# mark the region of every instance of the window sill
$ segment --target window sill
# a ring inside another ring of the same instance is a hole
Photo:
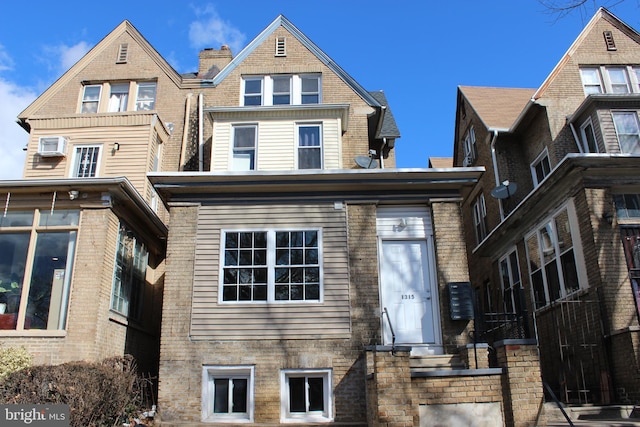
[[[40,338],[64,338],[68,335],[66,330],[47,330],[29,329],[27,330],[0,330],[0,337],[13,338],[11,337]]]

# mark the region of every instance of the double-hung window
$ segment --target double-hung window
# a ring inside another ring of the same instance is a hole
[[[503,300],[503,306],[505,313],[518,313],[520,309],[520,300],[519,302],[521,282],[520,272],[517,255],[517,251],[513,250],[502,258],[501,258],[499,262]]]
[[[598,153],[598,149],[593,124],[590,117],[580,128],[582,144],[584,152],[589,153]]]
[[[322,169],[322,143],[321,139],[322,132],[322,128],[320,124],[299,124],[297,127],[298,131],[297,134],[298,144],[297,142],[298,169]]]
[[[321,230],[304,230],[230,231],[224,232],[223,240],[224,248],[224,259],[222,266],[221,302],[254,302],[321,301]]]
[[[614,197],[614,203],[618,220],[627,220],[632,219],[636,220],[640,219],[640,194],[615,194]]]
[[[576,229],[575,223],[575,215],[572,203],[552,217],[526,237],[527,257],[534,294],[535,308],[541,308],[576,291],[580,288],[580,283],[576,258],[575,241],[571,230]]]
[[[255,170],[257,130],[257,125],[237,125],[233,127],[233,138],[232,159],[231,170],[242,171]]]
[[[116,253],[111,303],[111,309],[132,319],[139,319],[141,312],[141,307],[146,277],[146,271],[148,260],[148,253],[146,247],[134,234],[130,229],[121,223],[119,230]]]
[[[202,372],[202,422],[249,422],[253,421],[254,384],[255,366],[214,366],[204,365]]]
[[[300,77],[301,81],[301,104],[318,104],[320,101],[320,77],[315,75],[304,75]]]
[[[98,111],[102,85],[87,85],[83,87],[83,93],[81,111],[83,113],[97,113]]]
[[[262,77],[243,78],[244,94],[244,106],[258,106],[262,105],[263,79]]]
[[[155,108],[156,90],[156,82],[139,82],[137,85],[136,111],[148,110],[152,110]]]
[[[8,211],[0,219],[0,303],[4,310],[0,317],[0,330],[6,330],[58,330],[65,329],[72,271],[80,213],[76,210],[37,210]]]
[[[98,174],[101,146],[99,145],[88,145],[86,146],[76,146],[74,152],[74,157],[72,161],[73,168],[72,173],[72,178],[87,178],[96,177]]]
[[[487,235],[488,227],[487,228],[486,208],[484,196],[483,194],[480,194],[475,200],[472,205],[473,220],[474,228],[475,232],[476,244],[480,244],[484,239]]]
[[[321,74],[295,74],[293,75],[281,75],[247,76],[242,78],[242,105],[247,106],[299,105],[306,104],[319,104],[321,101]]]
[[[282,393],[281,406],[281,422],[327,422],[332,421],[332,382],[330,369],[314,369],[312,370],[283,370],[281,374]]]
[[[618,111],[612,112],[612,116],[617,136],[621,153],[640,154],[640,124],[638,118],[638,113],[635,111]]]
[[[270,79],[272,80],[273,87],[272,94],[273,92],[272,105],[287,105],[291,104],[291,76],[274,76]]]
[[[464,139],[464,152],[463,167],[472,166],[475,161],[477,156],[477,152],[475,132],[472,125],[467,132]]]
[[[129,90],[129,83],[120,83],[118,84],[111,84],[110,89],[110,95],[109,99],[108,112],[120,112],[127,111],[127,107]]]
[[[618,65],[616,66],[596,66],[584,67],[580,69],[581,78],[585,95],[598,94],[611,94],[640,93],[640,69],[630,66]]]
[[[546,148],[531,165],[531,170],[533,178],[534,186],[537,186],[550,174],[551,170],[549,158]]]
[[[627,72],[625,68],[610,68],[606,68],[608,77],[611,90],[611,93],[630,93],[631,89],[629,84],[629,80],[627,76]]]

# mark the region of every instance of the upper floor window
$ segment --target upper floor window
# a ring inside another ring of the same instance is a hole
[[[224,260],[222,264],[221,302],[269,302],[300,301],[321,301],[321,230],[268,230],[266,231],[226,231],[223,238],[224,244]]]
[[[614,197],[614,203],[616,210],[617,217],[619,220],[632,219],[640,219],[640,194],[615,194]]]
[[[83,93],[81,111],[83,113],[97,113],[98,111],[99,103],[102,87],[101,85],[88,85],[83,87]]]
[[[581,135],[581,140],[584,152],[589,153],[598,153],[598,149],[593,125],[590,118],[580,127]]]
[[[282,405],[281,418],[283,422],[289,422],[293,421],[302,422],[324,422],[331,421],[332,412],[331,405],[332,399],[331,392],[332,388],[331,373],[331,369],[315,369],[313,370],[283,370],[281,374],[282,394]]]
[[[538,186],[550,173],[551,170],[549,158],[546,148],[540,156],[532,163],[531,168],[534,184],[534,186]]]
[[[298,131],[297,135],[298,139],[298,169],[322,169],[322,156],[321,125],[316,124],[297,125]]]
[[[111,303],[111,309],[132,319],[140,319],[141,307],[145,283],[148,254],[146,247],[125,225],[121,224],[119,230],[113,281]]]
[[[499,263],[501,279],[501,283],[503,298],[503,302],[505,313],[518,313],[520,309],[520,296],[521,280],[517,252],[515,249],[499,260]]]
[[[640,125],[638,119],[638,113],[634,111],[619,111],[617,112],[612,112],[612,116],[617,136],[620,149],[622,153],[640,154]]]
[[[464,153],[463,166],[471,166],[475,161],[477,156],[477,152],[475,132],[472,125],[467,132],[464,139]]]
[[[129,83],[123,83],[121,84],[112,84],[110,88],[110,95],[108,109],[109,112],[117,112],[126,111],[128,102],[129,87]]]
[[[527,257],[533,288],[536,308],[541,308],[579,289],[580,285],[573,235],[575,221],[575,213],[572,205],[563,209],[526,237]]]
[[[0,219],[0,304],[5,310],[0,316],[0,330],[58,330],[65,329],[76,241],[80,212],[76,210],[64,210],[44,211],[37,210],[8,211]]]
[[[138,83],[137,88],[136,107],[136,111],[147,110],[152,110],[155,108],[156,88],[156,82],[146,82],[144,83]]]
[[[100,157],[101,145],[88,145],[86,146],[75,146],[74,155],[72,162],[73,168],[71,176],[75,178],[85,178],[96,177],[98,174],[98,169]]]
[[[156,91],[157,82],[134,82],[112,83],[106,82],[101,84],[87,85],[83,86],[83,93],[80,111],[84,113],[115,112],[119,112],[133,110],[151,110],[155,109]],[[108,98],[105,102],[102,101],[102,93],[108,93]],[[132,93],[135,94],[134,102],[129,102],[132,97]]]
[[[618,94],[623,93],[640,93],[640,89],[638,76],[640,71],[639,67],[623,66],[602,66],[598,67],[585,67],[580,69],[581,77],[585,95],[604,93]]]
[[[240,125],[233,127],[233,138],[232,159],[231,170],[246,171],[255,169],[256,140],[257,140],[257,125]]]
[[[487,217],[484,195],[480,194],[475,200],[472,205],[473,219],[474,228],[475,232],[476,244],[480,244],[484,239],[487,235],[488,230],[487,223]]]
[[[242,87],[242,105],[247,106],[292,105],[311,104],[316,104],[320,103],[321,83],[320,75],[310,74],[308,75],[283,75],[249,76],[243,78]]]

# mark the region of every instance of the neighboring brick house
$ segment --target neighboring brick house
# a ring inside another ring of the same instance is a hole
[[[454,157],[455,166],[485,166],[487,171],[462,204],[471,276],[483,313],[476,321],[477,339],[490,341],[510,336],[535,335],[539,342],[543,378],[564,403],[638,403],[640,399],[640,345],[638,276],[640,239],[640,67],[640,34],[603,8],[598,11],[538,89],[520,89],[459,86],[457,103]]]
[[[158,412],[161,425],[318,423],[358,425],[427,425],[452,414],[497,425],[529,425],[540,416],[542,393],[534,342],[505,342],[496,345],[499,368],[488,368],[487,346],[473,346],[469,278],[460,204],[485,171],[482,167],[452,168],[450,161],[435,158],[430,169],[395,169],[395,143],[400,134],[383,92],[368,92],[283,16],[279,16],[234,57],[228,47],[201,50],[198,73],[178,75],[127,20],[113,30],[18,117],[30,136],[23,180],[0,182],[6,201],[0,229],[4,250],[0,253],[1,281],[15,281],[19,300],[2,315],[15,320],[0,333],[3,344],[23,344],[39,364],[133,353],[151,373],[159,367]],[[42,290],[48,291],[48,323],[33,307]]]

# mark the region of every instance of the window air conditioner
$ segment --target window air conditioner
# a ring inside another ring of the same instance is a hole
[[[47,157],[58,157],[65,156],[65,150],[67,139],[61,136],[55,136],[51,137],[39,137],[38,153],[40,156]]]
[[[472,155],[471,154],[467,154],[464,159],[463,162],[463,167],[467,167],[472,165],[474,159]]]

